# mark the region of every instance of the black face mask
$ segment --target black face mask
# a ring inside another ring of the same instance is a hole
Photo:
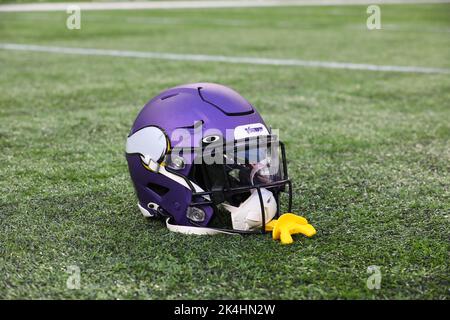
[[[193,193],[191,206],[210,205],[214,208],[214,217],[226,217],[226,214],[221,214],[220,205],[226,203],[237,207],[249,197],[252,190],[257,190],[260,195],[259,189],[264,188],[272,192],[277,202],[280,192],[284,192],[288,184],[289,202],[289,210],[291,210],[292,198],[291,183],[288,178],[284,149],[284,145],[274,136],[266,136],[237,140],[230,144],[226,144],[222,141],[193,150],[187,150],[187,152],[194,152],[205,161],[195,161],[188,177],[205,191],[197,192],[192,188]],[[219,160],[218,163],[211,163],[211,159]],[[260,194],[261,204],[262,199]]]

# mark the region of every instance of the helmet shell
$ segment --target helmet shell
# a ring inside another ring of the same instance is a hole
[[[150,126],[156,126],[163,130],[167,137],[171,147],[199,147],[203,133],[214,131],[226,138],[226,130],[233,129],[239,126],[255,123],[265,124],[261,116],[250,103],[235,91],[222,85],[210,83],[193,83],[179,86],[163,91],[147,103],[139,113],[132,127],[130,135],[143,128]],[[149,203],[156,203],[180,225],[191,225],[186,215],[186,211],[192,200],[192,191],[184,186],[165,176],[151,171],[143,167],[139,154],[127,154],[126,156],[131,177],[141,206],[147,209]],[[202,134],[192,139],[178,139],[173,133],[178,129],[194,130],[194,124],[202,121]],[[206,226],[214,213],[210,206],[203,206],[207,218],[198,225]],[[192,168],[191,161],[187,161],[185,168],[176,173],[187,177]],[[185,155],[190,158],[195,155]]]

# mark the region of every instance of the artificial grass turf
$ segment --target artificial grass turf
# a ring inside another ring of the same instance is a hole
[[[138,298],[142,299],[183,298],[288,298],[428,298],[448,299],[449,278],[448,258],[449,242],[450,79],[448,75],[396,73],[145,60],[122,58],[73,56],[0,50],[0,282],[0,298]],[[145,220],[138,212],[124,157],[124,142],[133,120],[144,103],[161,90],[178,84],[199,81],[217,82],[234,87],[253,103],[272,127],[280,129],[281,139],[286,143],[290,174],[294,184],[294,208],[314,225],[319,232],[312,240],[297,236],[292,246],[281,246],[267,236],[231,236],[199,237],[169,233],[162,222]],[[365,7],[242,9],[237,10],[84,12],[81,32],[65,30],[65,13],[0,14],[0,40],[6,42],[173,52],[254,56],[441,67],[449,67],[448,5],[409,6],[382,6],[382,19],[392,30],[365,31]],[[378,265],[382,273],[381,290],[369,290],[366,286],[369,265]],[[66,287],[68,265],[81,267],[81,289],[71,290]]]

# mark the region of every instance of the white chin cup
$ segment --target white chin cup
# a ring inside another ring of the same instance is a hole
[[[224,203],[223,205],[231,214],[233,229],[246,231],[262,226],[262,218],[260,202],[257,190],[253,189],[249,198],[242,203],[239,207],[232,206]],[[276,213],[277,209],[277,204],[272,192],[264,188],[260,188],[262,196],[265,214],[265,224],[272,220]]]

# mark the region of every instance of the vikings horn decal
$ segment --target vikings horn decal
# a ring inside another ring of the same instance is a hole
[[[163,131],[159,128],[155,126],[149,126],[136,131],[135,133],[128,137],[126,144],[126,153],[131,154],[140,154],[141,158],[145,165],[149,166],[151,161],[157,163],[161,161],[166,153],[168,149],[168,142],[166,136]]]

